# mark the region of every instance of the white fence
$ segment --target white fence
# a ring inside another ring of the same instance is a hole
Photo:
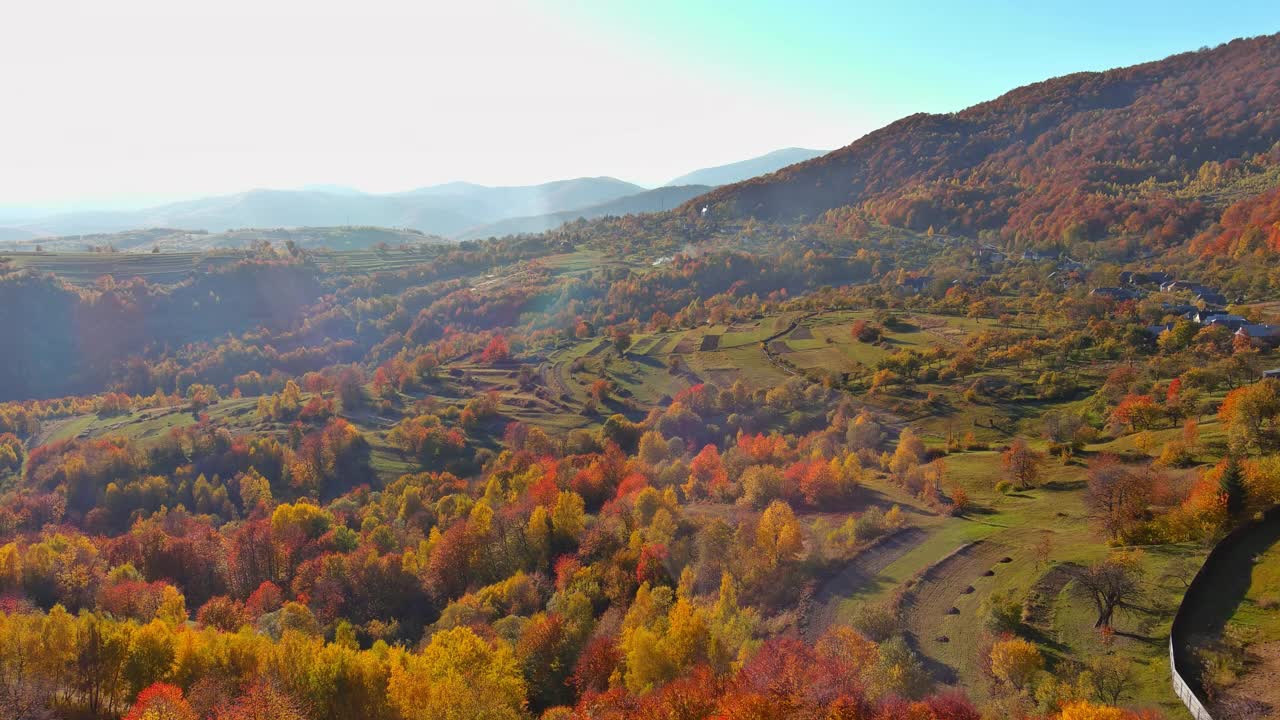
[[[1174,638],[1171,633],[1169,644],[1170,663],[1173,689],[1196,720],[1214,720],[1209,712],[1188,684],[1179,673],[1177,660],[1174,651]]]
[[[1280,522],[1280,506],[1268,510],[1260,520],[1248,523],[1237,528],[1226,536],[1213,548],[1189,585],[1171,626],[1169,642],[1169,653],[1172,685],[1176,693],[1196,720],[1214,720],[1191,685],[1181,673],[1189,669],[1180,660],[1179,648],[1185,651],[1188,647],[1182,631],[1185,620],[1185,610],[1189,599],[1193,602],[1203,594],[1212,594],[1213,590],[1202,588],[1208,569],[1216,565],[1222,556],[1230,551],[1246,537],[1267,524]]]

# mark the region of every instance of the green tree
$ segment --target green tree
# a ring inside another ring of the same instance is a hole
[[[1225,499],[1228,515],[1233,518],[1237,518],[1244,510],[1246,503],[1246,490],[1243,471],[1237,457],[1233,454],[1227,456],[1224,462],[1219,480],[1219,491]]]

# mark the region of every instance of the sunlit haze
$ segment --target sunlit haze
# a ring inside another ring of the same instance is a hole
[[[580,176],[608,175],[653,186],[694,168],[731,162],[784,147],[835,148],[912,111],[954,111],[1026,82],[1083,68],[1103,69],[1277,28],[1270,3],[1211,4],[1212,18],[1195,6],[1123,9],[1112,3],[1076,3],[1061,13],[1004,2],[977,9],[950,3],[896,10],[861,8],[856,3],[803,3],[766,9],[747,3],[416,2],[409,0],[223,0],[216,2],[50,0],[9,5],[0,47],[6,110],[0,118],[0,206],[121,206],[260,187],[290,188],[325,183],[384,193],[454,180],[493,184],[524,184]],[[1077,18],[1114,17],[1104,26]]]

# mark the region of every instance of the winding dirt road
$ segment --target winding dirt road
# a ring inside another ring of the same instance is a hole
[[[922,542],[928,534],[918,527],[909,527],[885,538],[862,551],[840,570],[822,583],[814,597],[812,608],[804,628],[804,636],[811,642],[821,636],[824,631],[838,619],[840,604],[857,591],[875,582],[878,575],[886,567]]]

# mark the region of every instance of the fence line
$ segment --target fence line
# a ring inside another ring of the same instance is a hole
[[[1214,720],[1192,685],[1184,677],[1182,673],[1187,670],[1183,651],[1187,649],[1186,638],[1182,637],[1182,627],[1186,621],[1186,609],[1189,604],[1196,602],[1201,593],[1212,593],[1212,589],[1206,590],[1203,586],[1209,569],[1244,539],[1268,523],[1280,522],[1280,507],[1273,507],[1265,513],[1260,520],[1249,522],[1228,533],[1210,552],[1189,585],[1172,623],[1169,640],[1169,654],[1172,686],[1175,692],[1196,720]]]
[[[1172,684],[1175,692],[1196,720],[1213,720],[1211,715],[1189,685],[1183,678],[1179,672],[1177,659],[1174,647],[1174,637],[1171,632],[1169,643],[1169,650]]]

